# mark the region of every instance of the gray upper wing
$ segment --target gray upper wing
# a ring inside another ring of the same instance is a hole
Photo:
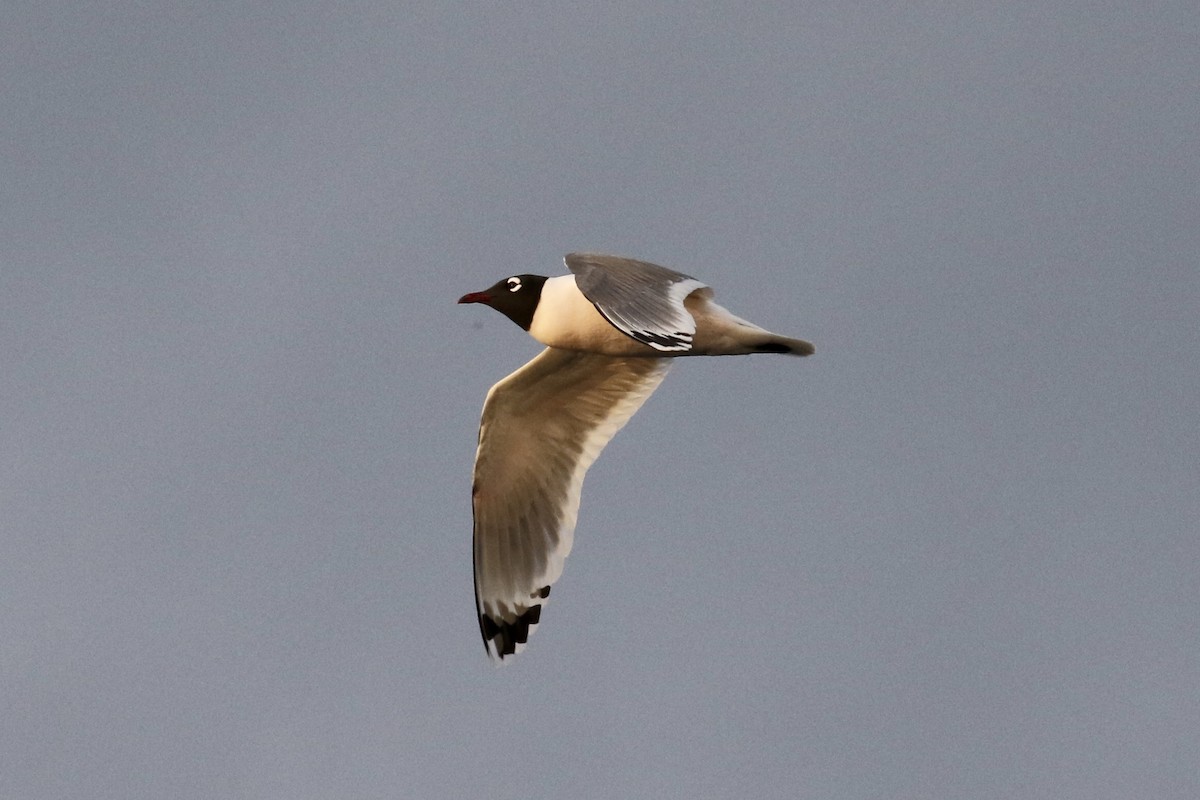
[[[571,548],[584,475],[601,450],[658,386],[669,367],[670,359],[615,357],[549,348],[493,387],[488,394],[482,415],[473,486],[475,594],[480,627],[488,652],[501,658],[520,651],[540,618],[541,610]]]
[[[684,306],[683,300],[694,291],[707,289],[706,285],[692,277],[652,263],[602,254],[572,253],[564,258],[565,265],[575,276],[577,286],[584,295],[613,326],[634,339],[664,352],[689,351],[695,332],[695,322]]]

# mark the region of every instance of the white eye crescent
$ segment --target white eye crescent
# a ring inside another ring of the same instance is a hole
[[[506,282],[509,288],[509,292],[518,292],[521,288],[521,282],[519,278],[515,277],[510,277]]]

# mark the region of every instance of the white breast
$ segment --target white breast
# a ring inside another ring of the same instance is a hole
[[[605,319],[578,289],[573,274],[549,278],[545,283],[529,329],[530,335],[542,344],[563,349],[619,355],[662,355],[621,333]]]

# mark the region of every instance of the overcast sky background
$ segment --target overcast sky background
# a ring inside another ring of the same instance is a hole
[[[1027,798],[1194,798],[1200,795],[1200,91],[1200,11],[1194,2],[456,4],[19,2],[5,5],[0,50],[0,796],[16,798]],[[652,260],[701,277],[736,314],[817,344],[817,356],[685,360],[599,459],[586,483],[575,548],[529,649],[503,669],[486,660],[473,611],[469,490],[479,411],[488,388],[540,349],[501,315],[453,301],[513,273],[560,274],[562,253],[585,248]]]

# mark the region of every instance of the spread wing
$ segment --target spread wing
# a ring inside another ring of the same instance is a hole
[[[659,385],[668,370],[670,359],[614,357],[549,348],[494,386],[488,393],[482,416],[473,485],[475,593],[480,626],[487,652],[501,659],[520,651],[539,621],[541,610],[571,548],[584,475],[599,453]]]
[[[647,262],[600,254],[572,253],[564,258],[565,265],[575,275],[577,287],[605,318],[616,328],[634,339],[661,351],[674,352],[690,350],[695,332],[695,322],[684,306],[684,298],[700,289],[712,295],[706,285],[690,276]]]

